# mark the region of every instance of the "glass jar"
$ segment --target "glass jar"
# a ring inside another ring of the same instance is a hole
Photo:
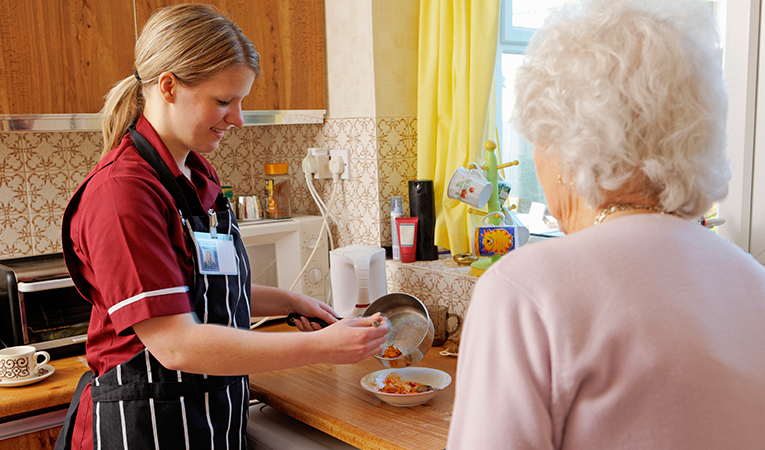
[[[264,177],[266,208],[266,218],[277,219],[291,218],[290,192],[290,181],[287,163],[270,163],[264,165],[265,177]]]

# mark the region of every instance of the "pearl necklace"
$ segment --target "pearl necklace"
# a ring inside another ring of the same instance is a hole
[[[641,209],[661,214],[668,214],[676,216],[680,216],[675,212],[671,212],[663,210],[657,207],[642,205],[634,205],[622,203],[620,204],[614,204],[602,209],[596,217],[594,225],[598,225],[608,216],[616,212]]]

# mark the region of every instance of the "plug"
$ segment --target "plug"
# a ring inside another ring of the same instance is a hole
[[[309,154],[303,159],[302,164],[302,169],[305,174],[314,174],[318,172],[319,168],[317,160],[314,156]]]
[[[345,170],[345,163],[342,157],[338,156],[335,156],[330,159],[329,164],[329,168],[330,172],[334,175],[341,175]]]
[[[328,150],[324,148],[309,148],[308,150],[309,154],[315,158],[317,165],[317,169],[313,173],[315,179],[319,179],[330,178],[331,174],[329,170],[329,158]]]
[[[350,180],[350,174],[351,170],[350,163],[349,150],[345,149],[329,149],[330,167],[330,172],[334,175],[340,175],[340,178],[344,180]],[[332,168],[333,161],[337,161],[334,164],[334,171]]]

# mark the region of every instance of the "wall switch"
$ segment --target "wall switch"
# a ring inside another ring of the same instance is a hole
[[[345,166],[343,171],[341,175],[342,180],[350,180],[351,169],[350,158],[349,154],[350,154],[349,150],[345,149],[329,149],[329,157],[331,161],[334,158],[342,158]]]

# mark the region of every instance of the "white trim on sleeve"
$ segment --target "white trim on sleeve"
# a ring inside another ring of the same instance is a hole
[[[124,300],[116,304],[107,310],[110,315],[122,308],[135,302],[145,298],[157,296],[189,292],[189,286],[180,286],[177,287],[162,289],[154,291],[145,292]]]

